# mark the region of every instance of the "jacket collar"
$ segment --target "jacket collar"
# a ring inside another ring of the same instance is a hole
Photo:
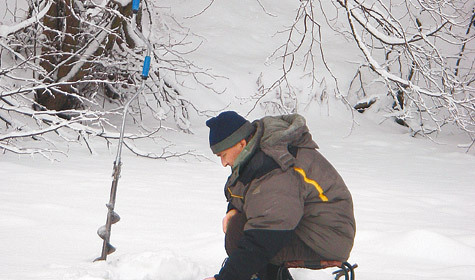
[[[241,174],[243,168],[253,156],[259,147],[266,155],[271,157],[279,166],[282,170],[286,170],[295,164],[295,157],[289,152],[288,147],[290,146],[316,149],[319,146],[313,141],[305,120],[301,115],[295,114],[290,115],[274,116],[268,116],[256,121],[252,123],[256,128],[256,132],[249,142],[234,161],[231,175],[228,179],[227,186],[233,185]]]

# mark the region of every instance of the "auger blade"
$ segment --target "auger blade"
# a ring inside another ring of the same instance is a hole
[[[116,250],[116,248],[109,243],[107,243],[107,255],[114,253]]]
[[[107,230],[107,226],[106,225],[102,225],[97,231],[98,236],[104,240],[110,236],[110,232]],[[111,220],[110,224],[114,224],[120,221],[120,217],[116,212],[112,211],[111,211]]]
[[[111,224],[114,224],[120,221],[120,216],[114,211],[112,211],[111,216]]]
[[[108,235],[108,232],[105,225],[103,226],[101,226],[97,231],[97,233],[101,239],[105,240]]]
[[[107,255],[111,254],[116,251],[116,248],[109,243],[107,243],[105,244],[105,248],[106,250],[104,255],[104,253],[99,257],[94,260],[94,262],[99,261],[106,260]]]

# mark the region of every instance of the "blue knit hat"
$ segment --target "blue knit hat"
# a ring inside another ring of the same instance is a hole
[[[254,132],[254,127],[251,123],[237,113],[233,111],[225,111],[220,114],[216,117],[214,117],[206,121],[206,125],[210,128],[209,137],[209,141],[211,149],[215,155],[216,154],[233,146],[237,144],[241,140],[246,138]]]

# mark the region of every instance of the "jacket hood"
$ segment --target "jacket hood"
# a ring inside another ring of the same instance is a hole
[[[298,114],[290,114],[292,115],[272,116],[264,117],[259,121],[261,125],[257,126],[263,130],[259,144],[262,151],[274,159],[284,171],[295,164],[295,158],[290,153],[287,146],[292,146],[302,148],[308,148],[317,149],[318,145],[313,141],[304,117]]]
[[[297,114],[273,116],[265,117],[252,123],[256,128],[255,134],[243,150],[235,160],[231,175],[228,179],[228,184],[233,184],[240,174],[240,168],[249,161],[259,147],[266,155],[267,155],[276,161],[282,170],[286,170],[295,164],[295,159],[288,150],[288,146],[316,149],[318,146],[313,140],[306,123],[305,118]]]

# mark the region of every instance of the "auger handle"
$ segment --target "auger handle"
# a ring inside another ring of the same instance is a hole
[[[151,61],[151,57],[148,55],[147,55],[144,60],[144,63],[142,73],[142,77],[145,81],[148,78],[149,74],[150,67]]]
[[[134,14],[138,13],[140,5],[140,0],[133,0],[132,5],[132,9],[133,13],[136,13]]]

